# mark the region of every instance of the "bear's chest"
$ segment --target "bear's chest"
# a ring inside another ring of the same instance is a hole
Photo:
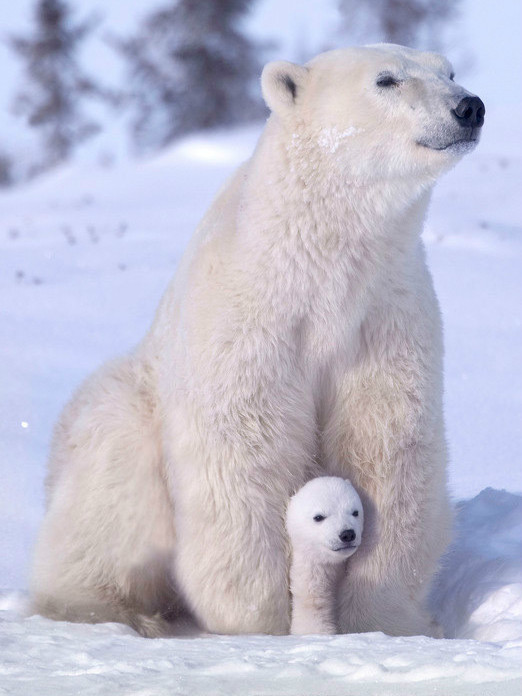
[[[343,296],[330,297],[325,294],[314,299],[300,323],[298,341],[298,353],[302,361],[302,365],[308,375],[313,378],[317,375],[334,370],[341,363],[345,364],[350,361],[350,356],[356,354],[360,339],[360,330],[363,314],[360,307],[351,301],[348,293]]]

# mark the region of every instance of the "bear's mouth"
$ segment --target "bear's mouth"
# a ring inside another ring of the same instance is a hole
[[[360,545],[354,542],[349,542],[351,543],[348,543],[332,549],[334,552],[338,552],[345,551],[351,549],[356,549]]]
[[[473,148],[479,142],[479,137],[471,135],[471,136],[463,138],[459,138],[447,143],[440,144],[438,143],[431,143],[424,141],[417,141],[417,145],[431,150],[443,152],[444,151],[460,151]]]

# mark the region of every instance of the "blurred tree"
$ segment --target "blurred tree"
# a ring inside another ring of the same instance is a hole
[[[74,147],[98,131],[98,125],[84,115],[80,105],[84,97],[94,95],[103,96],[102,92],[91,79],[84,74],[77,63],[77,53],[82,43],[97,23],[92,19],[79,23],[72,22],[70,9],[64,0],[37,0],[34,12],[34,27],[32,35],[25,37],[19,36],[11,37],[9,44],[24,62],[27,76],[27,85],[17,96],[15,103],[15,113],[25,116],[29,124],[41,132],[45,150],[43,160],[35,169],[46,168],[68,158]]]
[[[343,20],[344,30],[366,41],[384,41],[424,49],[438,49],[442,47],[441,29],[456,13],[460,0],[339,0],[339,7]]]
[[[4,153],[0,151],[0,188],[5,187],[11,186],[13,182],[12,167],[12,162],[9,156]]]
[[[139,150],[162,147],[180,135],[196,130],[248,120],[263,113],[257,81],[261,67],[256,56],[257,47],[241,33],[241,23],[253,4],[253,0],[176,0],[148,15],[136,35],[127,39],[113,39],[112,43],[124,57],[127,63],[131,88],[126,99],[134,113],[132,121],[133,138]]]

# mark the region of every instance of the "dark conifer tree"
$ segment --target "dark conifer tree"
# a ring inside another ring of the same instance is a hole
[[[139,149],[157,148],[188,132],[247,120],[263,112],[259,96],[258,79],[261,67],[256,56],[257,49],[241,30],[241,23],[251,8],[252,0],[180,0],[171,2],[147,16],[137,34],[131,38],[114,40],[114,44],[126,59],[131,85],[128,101],[133,112],[132,128],[135,142]]]
[[[9,186],[13,183],[12,166],[12,162],[8,155],[0,151],[0,188]]]
[[[441,49],[441,28],[456,12],[460,0],[339,0],[339,6],[347,32],[363,34],[364,40],[375,41],[382,41],[424,49]]]
[[[10,38],[10,45],[24,62],[27,76],[26,86],[16,97],[15,112],[25,117],[31,127],[38,129],[42,137],[45,152],[41,168],[49,167],[68,158],[75,146],[96,132],[99,127],[81,110],[84,97],[102,94],[93,81],[82,72],[77,61],[78,51],[82,43],[93,29],[95,22],[91,19],[81,22],[73,22],[69,5],[63,0],[37,0],[34,13],[34,29],[29,37],[18,36]]]

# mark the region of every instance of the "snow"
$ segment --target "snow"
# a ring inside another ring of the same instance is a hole
[[[10,696],[36,693],[40,696],[59,694],[89,694],[110,693],[155,696],[170,694],[211,695],[249,694],[310,695],[338,693],[377,694],[406,694],[449,693],[453,695],[494,693],[487,688],[494,685],[497,694],[516,694],[520,684],[516,644],[492,645],[464,640],[440,641],[424,638],[390,638],[379,633],[344,636],[315,636],[304,639],[290,636],[268,638],[260,636],[236,637],[220,636],[208,638],[165,640],[148,640],[131,635],[131,630],[115,624],[93,626],[61,624],[42,619],[28,619],[21,626],[15,610],[4,611],[7,616],[3,631],[8,645],[3,649],[2,686]]]
[[[481,641],[495,642],[520,640],[522,624],[522,496],[487,488],[471,500],[458,503],[453,545],[445,556],[431,595],[433,613],[444,627],[445,637],[472,638]]]
[[[520,3],[509,2],[509,22],[502,13],[487,15],[484,2],[467,9],[480,52],[476,57],[476,71],[464,83],[483,97],[488,110],[483,143],[437,185],[424,236],[445,326],[445,409],[450,456],[449,483],[456,510],[454,542],[445,557],[429,598],[432,611],[444,628],[446,639],[392,638],[379,634],[316,637],[204,636],[166,640],[144,640],[126,626],[66,624],[27,615],[27,582],[32,547],[42,516],[45,461],[54,422],[73,389],[104,361],[131,349],[147,330],[159,300],[200,217],[227,176],[252,152],[260,126],[192,136],[154,158],[135,162],[112,154],[112,132],[84,147],[76,161],[23,188],[0,192],[0,589],[0,695],[117,694],[138,696],[170,694],[341,695],[519,695],[522,685],[522,372],[519,367],[522,341],[522,213],[519,202],[522,176],[520,82],[522,71],[505,69],[519,59],[518,37],[509,39],[509,31],[518,31]],[[108,15],[125,15],[125,30],[132,29],[125,2],[113,2]],[[309,41],[320,49],[319,20]],[[28,1],[12,4],[12,13],[27,11]],[[82,10],[100,5],[99,0],[84,0]],[[329,134],[324,145],[335,148],[338,141]],[[132,0],[134,9],[145,7],[145,0]],[[265,12],[280,2],[265,0]],[[320,15],[322,0],[309,10]],[[288,52],[293,38],[287,33]]]
[[[362,129],[351,126],[342,131],[340,131],[334,127],[324,128],[320,130],[317,142],[320,147],[327,152],[333,154],[335,153],[347,138],[354,137],[357,133],[362,132]]]

